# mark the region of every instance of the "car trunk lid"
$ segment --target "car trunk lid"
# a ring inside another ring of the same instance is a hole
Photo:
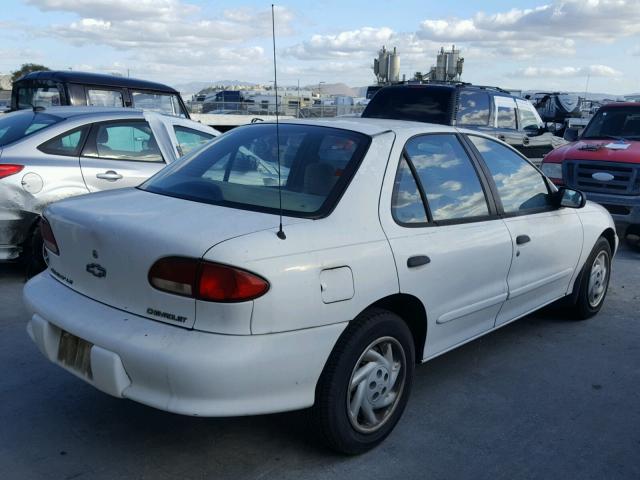
[[[278,227],[278,216],[199,203],[134,189],[124,189],[117,191],[104,192],[59,202],[50,206],[44,214],[50,224],[60,251],[60,255],[50,254],[49,264],[51,273],[69,287],[86,296],[124,311],[145,317],[189,328],[194,327],[196,304],[195,299],[162,292],[152,287],[148,280],[148,273],[152,265],[160,258],[171,256],[201,258],[210,247],[225,240],[258,231]],[[286,219],[291,223],[304,220]]]

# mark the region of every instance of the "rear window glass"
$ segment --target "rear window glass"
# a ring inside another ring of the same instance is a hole
[[[263,124],[238,128],[227,133],[193,154],[173,163],[140,187],[152,192],[200,202],[245,209],[277,213],[279,204],[278,183],[278,152],[280,160],[280,182],[282,190],[282,207],[285,215],[304,217],[325,216],[334,206],[351,179],[368,148],[370,137],[356,132],[316,126],[284,124],[280,126],[278,143],[275,124]]]
[[[63,119],[59,117],[41,112],[21,111],[0,116],[0,146],[4,146],[19,140],[29,135],[62,121]]]
[[[451,88],[435,87],[408,87],[398,87],[384,88],[378,91],[364,110],[362,117],[369,118],[377,118],[396,119],[451,125],[451,108],[455,91]]]

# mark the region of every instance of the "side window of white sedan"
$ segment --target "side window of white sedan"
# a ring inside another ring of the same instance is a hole
[[[505,213],[510,214],[519,214],[530,213],[551,208],[549,189],[541,173],[525,160],[509,148],[496,141],[483,137],[469,135],[469,137],[483,158],[497,187],[499,197]]]
[[[397,174],[392,206],[393,215],[399,223],[409,224],[424,223],[428,220],[436,223],[485,218],[490,214],[485,193],[473,163],[469,156],[456,136],[452,134],[435,134],[415,137],[407,142],[403,158]]]

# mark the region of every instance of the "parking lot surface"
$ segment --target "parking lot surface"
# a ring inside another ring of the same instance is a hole
[[[640,254],[623,246],[614,262],[612,282],[604,308],[598,316],[584,322],[566,321],[562,312],[547,310],[523,319],[417,368],[413,393],[405,413],[394,433],[380,446],[362,457],[341,457],[322,448],[309,436],[307,411],[256,417],[216,419],[183,417],[107,396],[45,360],[24,331],[28,316],[22,304],[23,275],[16,265],[0,265],[0,479],[106,479],[129,478],[168,479],[267,479],[421,478],[438,479],[484,478],[499,479],[529,478],[588,479],[640,478]]]

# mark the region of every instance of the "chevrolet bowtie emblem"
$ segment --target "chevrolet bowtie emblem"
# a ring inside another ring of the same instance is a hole
[[[96,277],[101,278],[106,276],[106,269],[104,268],[100,265],[95,263],[91,263],[86,265],[86,271],[90,273]]]

